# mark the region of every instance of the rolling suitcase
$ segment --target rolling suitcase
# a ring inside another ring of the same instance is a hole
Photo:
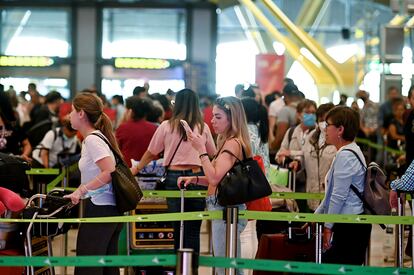
[[[289,233],[285,234],[281,233],[277,234],[266,234],[262,235],[260,240],[256,259],[286,260],[296,261],[315,262],[315,240],[312,236],[310,229],[306,230],[302,230],[301,228],[295,228],[289,227]],[[281,272],[256,271],[252,274],[257,275],[272,275],[285,274]]]

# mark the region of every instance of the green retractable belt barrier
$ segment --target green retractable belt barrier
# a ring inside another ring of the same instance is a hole
[[[414,224],[414,216],[400,216],[360,215],[338,214],[321,214],[305,213],[283,212],[272,212],[250,211],[239,211],[239,218],[244,219],[269,220],[284,221],[317,222],[347,223],[364,224],[398,224],[409,225]],[[198,211],[200,212],[171,213],[121,216],[90,218],[53,219],[55,218],[45,219],[14,219],[6,218],[0,219],[0,222],[17,222],[24,223],[28,222],[43,223],[49,222],[54,223],[102,223],[125,222],[148,222],[161,221],[200,220],[223,219],[223,211]]]
[[[354,275],[367,274],[384,275],[382,274],[397,275],[414,274],[414,270],[406,268],[361,266],[333,264],[319,264],[308,262],[282,261],[271,260],[230,258],[199,256],[199,266],[229,268],[250,269],[268,271],[275,271],[295,273],[322,274],[337,274],[341,275],[346,274]],[[0,257],[0,266],[85,266],[117,266],[121,267],[128,266],[176,266],[176,255],[172,254],[162,254],[160,255],[141,255],[119,256],[100,256],[54,257],[38,256],[34,257],[14,256],[10,256]]]

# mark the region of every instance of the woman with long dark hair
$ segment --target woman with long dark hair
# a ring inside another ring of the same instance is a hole
[[[193,131],[201,136],[208,155],[213,156],[216,151],[215,145],[210,130],[203,120],[199,106],[199,99],[197,94],[193,91],[189,89],[183,89],[176,94],[175,103],[172,116],[168,121],[164,121],[157,129],[150,143],[139,164],[131,169],[133,174],[137,174],[141,170],[151,161],[158,158],[163,151],[164,159],[163,165],[167,168],[167,174],[165,184],[165,189],[170,190],[178,190],[177,179],[181,176],[189,176],[200,177],[204,175],[200,165],[202,165],[197,150],[193,148],[187,137],[185,130],[181,125],[180,120],[185,120]],[[185,237],[183,242],[184,248],[192,248],[197,253],[199,253],[200,247],[200,232],[201,220],[196,221],[188,221],[184,222],[184,231]],[[185,211],[203,211],[205,208],[205,199],[185,199]],[[180,199],[167,199],[168,207],[169,212],[180,212]],[[174,234],[175,248],[179,248],[179,223],[174,221]],[[199,186],[190,186],[186,189],[195,190],[205,190],[207,187]]]

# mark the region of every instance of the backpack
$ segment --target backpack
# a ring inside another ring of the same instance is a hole
[[[364,205],[365,213],[373,215],[391,215],[391,208],[389,202],[389,190],[386,184],[387,177],[377,163],[371,162],[366,168],[358,155],[355,151],[348,149],[344,149],[351,152],[355,155],[366,171],[365,176],[365,182],[363,194],[362,195],[352,183],[350,189],[360,198]],[[385,225],[381,225],[382,228]]]
[[[35,148],[41,142],[48,131],[55,128],[55,126],[51,119],[47,119],[43,120],[35,124],[31,127],[29,129],[27,132],[27,135],[32,148]]]

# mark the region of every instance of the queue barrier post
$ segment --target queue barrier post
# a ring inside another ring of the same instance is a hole
[[[176,273],[178,275],[188,275],[197,274],[196,270],[199,268],[193,264],[195,264],[194,257],[194,251],[193,249],[185,248],[177,249]]]
[[[315,243],[316,241],[315,250],[316,248],[315,255],[315,262],[319,264],[321,264],[322,246],[322,232],[323,224],[319,223],[316,223],[315,228]]]
[[[404,226],[400,224],[396,226],[396,246],[397,244],[396,253],[396,267],[403,267],[404,253]],[[411,215],[414,216],[414,202],[413,198],[414,196],[414,192],[397,190],[398,200],[398,206],[397,210],[398,216],[405,216],[405,202],[407,198],[407,194],[409,194],[411,198]],[[413,224],[411,224],[411,245],[410,249],[412,254],[414,251],[414,236],[413,232],[414,228]],[[414,261],[412,261],[412,267],[414,270]]]
[[[396,256],[395,257],[395,266],[398,267],[403,267],[403,257],[404,231],[404,227],[402,224],[398,224],[396,225],[395,226],[396,232],[395,239],[396,237],[395,243],[396,247],[395,252]],[[404,216],[405,193],[398,191],[398,202],[397,215],[401,217],[402,216]]]
[[[226,227],[226,257],[231,258],[236,258],[237,256],[237,235],[238,231],[237,230],[238,218],[239,210],[237,206],[228,206],[225,211],[226,211],[225,215]],[[227,268],[225,272],[226,275],[235,275],[236,273],[236,269],[234,268]]]

